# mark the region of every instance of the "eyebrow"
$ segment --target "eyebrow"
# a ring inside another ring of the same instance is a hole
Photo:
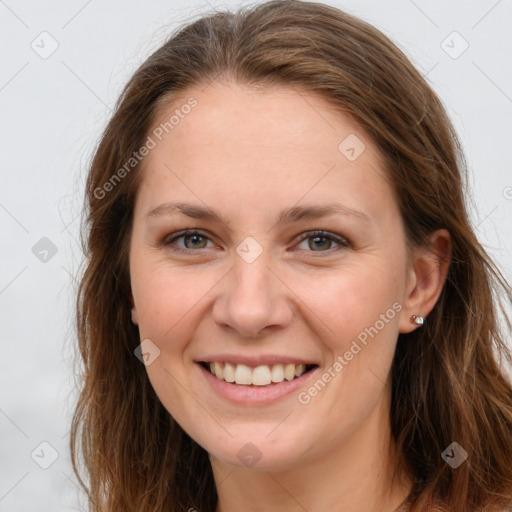
[[[279,215],[276,225],[280,225],[304,220],[321,218],[335,214],[339,214],[349,216],[353,216],[365,221],[370,221],[369,217],[364,212],[350,208],[344,205],[337,203],[326,203],[328,204],[301,206],[296,206],[283,210]],[[230,227],[229,222],[219,214],[213,210],[205,206],[191,204],[178,202],[161,204],[149,211],[145,215],[146,222],[152,218],[180,213],[191,218],[207,220],[222,223]]]

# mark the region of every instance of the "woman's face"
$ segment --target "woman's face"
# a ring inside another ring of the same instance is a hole
[[[346,117],[332,111],[323,99],[300,89],[283,87],[257,92],[238,85],[215,84],[189,91],[160,114],[150,134],[149,151],[143,162],[143,180],[136,199],[130,254],[130,270],[133,300],[132,318],[140,330],[148,375],[161,402],[182,428],[214,457],[230,464],[282,469],[329,453],[365,430],[370,423],[386,431],[389,412],[389,374],[398,333],[414,329],[402,304],[414,285],[407,254],[401,215],[372,141]],[[291,381],[295,362],[297,375],[302,371],[301,363],[315,367]],[[222,376],[234,384],[209,373],[209,363]],[[192,96],[195,100],[193,108],[183,107]],[[327,204],[332,208],[326,215],[318,215]],[[194,231],[186,236],[178,234],[186,229]]]

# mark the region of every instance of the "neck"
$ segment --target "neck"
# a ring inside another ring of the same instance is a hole
[[[348,436],[341,440],[337,446],[328,446],[325,452],[315,458],[303,457],[286,468],[266,471],[232,466],[212,456],[210,458],[218,495],[217,512],[234,512],[242,509],[248,512],[279,510],[283,512],[305,510],[342,510],[346,512],[394,512],[405,500],[411,488],[411,482],[405,475],[401,475],[392,483],[392,465],[394,458],[390,460],[389,453],[392,446],[389,421],[389,394],[384,392],[371,415]]]

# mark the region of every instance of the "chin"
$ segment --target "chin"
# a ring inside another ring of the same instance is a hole
[[[217,443],[210,443],[201,444],[206,448],[210,455],[224,463],[234,467],[257,471],[270,471],[285,470],[299,463],[303,453],[297,451],[297,446],[304,446],[303,442],[294,439],[285,433],[281,436],[276,436],[275,439],[270,440],[268,436],[269,430],[266,427],[260,435],[244,436],[241,439],[236,437],[225,442],[225,446],[221,446]]]

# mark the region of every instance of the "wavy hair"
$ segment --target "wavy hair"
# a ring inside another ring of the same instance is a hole
[[[72,420],[70,445],[73,468],[88,497],[90,510],[98,512],[214,510],[217,502],[216,488],[207,452],[187,435],[164,408],[152,388],[145,368],[133,354],[140,342],[138,329],[131,321],[129,262],[128,258],[135,198],[140,178],[140,162],[124,173],[123,178],[113,183],[112,178],[144,143],[158,109],[194,86],[227,77],[246,86],[297,85],[319,95],[356,122],[376,144],[384,158],[386,172],[395,191],[410,246],[426,246],[431,232],[446,227],[452,238],[452,255],[446,283],[439,299],[422,329],[399,335],[392,367],[392,398],[390,419],[398,457],[394,475],[404,470],[414,483],[407,501],[411,511],[426,510],[434,500],[454,512],[497,511],[512,505],[512,385],[502,366],[503,355],[510,366],[512,355],[504,340],[512,326],[503,300],[510,301],[509,285],[477,239],[469,218],[467,167],[459,141],[440,99],[400,49],[372,25],[331,6],[298,0],[275,0],[233,11],[211,13],[182,26],[138,68],[125,87],[97,147],[87,177],[81,241],[85,257],[76,302],[76,324],[80,362],[80,393]],[[453,470],[440,455],[454,441],[468,451],[467,461]],[[88,481],[82,480],[80,462],[84,463]]]

